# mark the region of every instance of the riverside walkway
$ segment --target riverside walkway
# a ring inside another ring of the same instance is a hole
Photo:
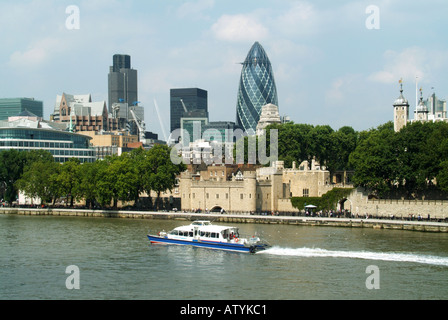
[[[16,208],[0,208],[0,214],[25,215],[40,216],[44,215],[57,216],[97,217],[110,218],[147,219],[157,219],[180,220],[190,221],[202,219],[226,223],[246,223],[277,224],[311,226],[347,227],[356,228],[390,229],[426,232],[435,232],[448,233],[448,222],[416,221],[367,218],[369,219],[355,218],[336,218],[320,217],[261,215],[249,214],[190,213],[182,212],[164,212],[142,211],[122,211],[100,210],[46,208],[42,209]]]

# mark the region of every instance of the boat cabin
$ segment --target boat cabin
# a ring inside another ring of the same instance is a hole
[[[196,239],[200,240],[219,241],[228,241],[226,242],[235,241],[239,236],[239,232],[238,228],[225,226],[213,225],[208,221],[195,221],[187,226],[181,226],[174,229],[169,233],[170,236],[179,237],[184,237]]]

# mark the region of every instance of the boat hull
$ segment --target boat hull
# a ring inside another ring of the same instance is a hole
[[[236,243],[230,243],[201,240],[197,240],[193,239],[191,240],[171,239],[165,236],[148,235],[149,241],[153,244],[183,245],[204,248],[222,250],[236,252],[251,253],[255,253],[266,249],[269,246],[265,244],[259,244],[247,245]]]

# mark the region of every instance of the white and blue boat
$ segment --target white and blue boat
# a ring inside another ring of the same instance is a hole
[[[162,231],[155,235],[148,234],[149,241],[153,244],[183,245],[206,248],[223,250],[237,252],[255,253],[266,249],[271,246],[265,242],[262,242],[259,237],[254,236],[246,238],[240,236],[238,228],[218,225],[213,225],[210,221],[204,220],[193,221],[190,225],[178,227],[169,232]]]

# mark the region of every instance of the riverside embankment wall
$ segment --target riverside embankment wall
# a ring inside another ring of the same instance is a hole
[[[338,227],[361,228],[386,229],[415,231],[448,233],[448,223],[442,222],[415,221],[397,220],[371,219],[333,218],[313,217],[281,216],[272,216],[236,214],[209,214],[187,213],[161,212],[125,211],[95,210],[50,209],[0,208],[0,214],[19,215],[46,216],[88,217],[111,218],[146,219],[157,219],[180,220],[190,221],[203,219],[226,223],[248,223],[271,224],[280,224],[304,226],[323,226]]]
[[[390,199],[369,199],[367,192],[360,188],[353,191],[344,205],[345,209],[349,209],[356,216],[364,216],[368,215],[374,217],[394,217],[400,219],[406,219],[412,217],[410,216],[416,217],[420,216],[425,219],[429,217],[432,219],[448,220],[448,200],[412,200]]]

